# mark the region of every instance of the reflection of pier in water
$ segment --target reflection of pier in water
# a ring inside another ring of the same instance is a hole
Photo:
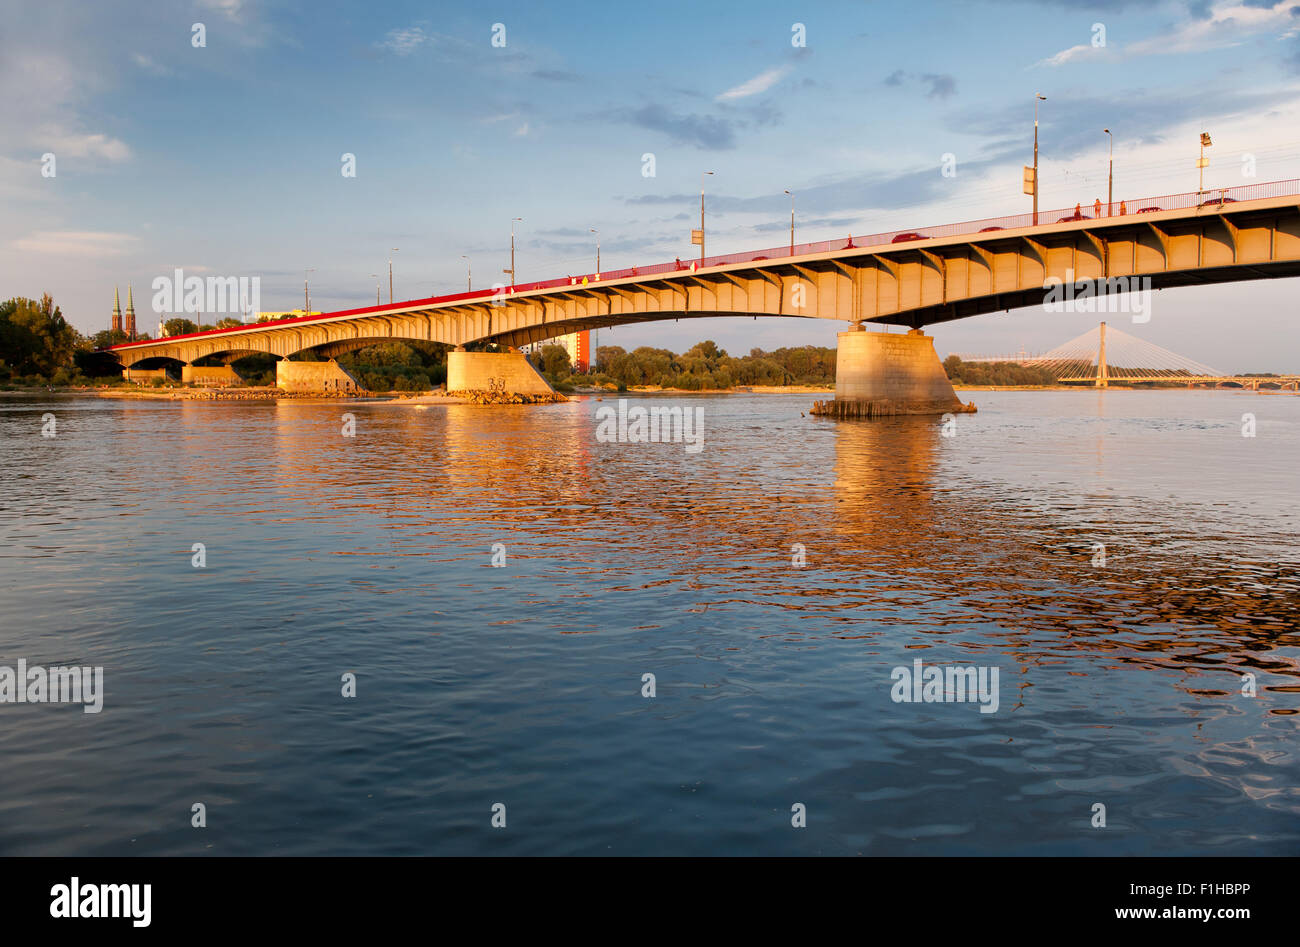
[[[1093,566],[1098,530],[1086,524],[1045,520],[1027,501],[952,480],[944,458],[940,424],[931,419],[900,418],[837,426],[835,476],[837,550],[834,565],[848,571],[849,582],[874,588],[865,615],[835,618],[853,623],[863,618],[912,632],[920,641],[934,635],[959,636],[963,653],[989,645],[1007,649],[1022,665],[1065,661],[1090,654],[1149,668],[1177,669],[1185,673],[1266,671],[1300,678],[1296,662],[1270,651],[1300,646],[1300,568],[1275,562],[1244,562],[1232,541],[1223,542],[1224,558],[1204,555],[1208,538],[1190,524],[1186,535],[1144,540],[1140,525],[1113,519],[1103,537],[1111,543],[1107,568]],[[1189,692],[1220,695],[1237,692],[1235,678],[1216,673],[1212,683],[1189,682]],[[1179,544],[1198,549],[1196,553],[1177,553]],[[1300,686],[1270,687],[1275,691],[1300,691]],[[1098,465],[1105,448],[1097,441]]]

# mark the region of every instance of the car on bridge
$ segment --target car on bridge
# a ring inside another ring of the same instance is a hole
[[[985,227],[978,231],[980,233],[984,233],[1003,230],[1004,228],[1000,226],[988,226],[990,227]]]
[[[1063,217],[1058,219],[1058,223],[1079,221],[1092,219],[1090,216],[1082,213],[1078,213]]]
[[[892,238],[891,243],[898,243],[918,240],[931,239],[929,236],[915,232],[900,233]]]
[[[1162,208],[1157,206],[1148,206],[1150,207],[1139,208],[1135,213],[1139,214],[1157,212],[1162,211]]]
[[[1208,199],[1198,204],[1198,208],[1210,206],[1220,206],[1227,203],[1237,202],[1232,198],[1224,196],[1219,197]]]

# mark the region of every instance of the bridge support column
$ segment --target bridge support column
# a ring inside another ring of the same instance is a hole
[[[938,414],[976,411],[974,404],[964,405],[958,398],[934,349],[933,339],[917,329],[901,334],[864,331],[859,325],[838,335],[835,400],[815,404],[812,413],[844,418]]]
[[[447,354],[447,392],[483,391],[536,396],[554,396],[554,389],[521,352],[479,352],[451,351]]]
[[[243,378],[228,364],[217,366],[198,366],[187,364],[182,367],[181,374],[182,383],[192,383],[207,386],[240,386],[243,382]]]
[[[340,366],[332,359],[326,362],[305,362],[282,359],[276,363],[276,387],[289,392],[358,394],[362,390],[362,386],[355,377]]]

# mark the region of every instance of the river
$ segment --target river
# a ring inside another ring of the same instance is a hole
[[[616,396],[538,407],[409,406],[370,402],[162,402],[31,395],[0,400],[0,665],[103,667],[102,711],[65,703],[0,703],[0,854],[700,854],[1232,854],[1300,854],[1300,509],[1300,396],[1244,392],[1085,390],[963,393],[981,409],[971,416],[840,422],[808,416],[812,394],[630,397],[629,404],[698,407],[703,443],[607,443],[596,437],[599,410],[617,405]],[[899,700],[898,673],[925,666],[997,669],[997,702]]]

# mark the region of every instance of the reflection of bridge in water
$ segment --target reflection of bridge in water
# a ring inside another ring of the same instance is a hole
[[[1136,384],[1185,384],[1189,387],[1204,385],[1257,389],[1268,388],[1300,390],[1300,375],[1283,375],[1229,376],[1211,367],[1111,327],[1103,321],[1099,326],[1041,355],[979,356],[957,356],[965,362],[982,363],[1010,363],[1047,369],[1063,384],[1090,384],[1096,387],[1107,387],[1111,383]]]

